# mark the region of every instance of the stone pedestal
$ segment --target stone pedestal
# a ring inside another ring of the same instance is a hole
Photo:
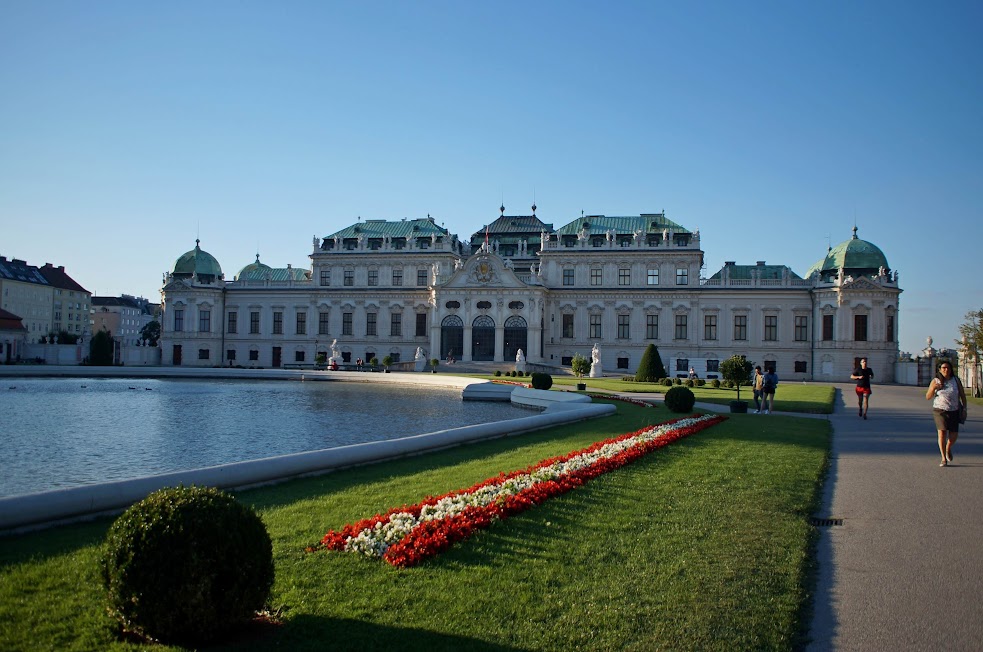
[[[595,362],[591,364],[589,376],[593,378],[597,378],[603,376],[602,366],[600,362]]]

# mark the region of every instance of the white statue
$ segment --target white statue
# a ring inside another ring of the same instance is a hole
[[[590,377],[594,378],[601,377],[603,374],[600,351],[597,343],[595,343],[591,353],[591,361]]]
[[[522,350],[523,349],[518,349],[516,354],[515,361],[515,370],[517,371],[526,372],[526,359]]]
[[[506,268],[511,270],[514,269],[514,264],[511,258],[507,258],[504,263],[504,265]]]
[[[415,365],[414,367],[415,371],[420,372],[424,371],[427,365],[427,359],[422,347],[418,347],[415,354],[414,359]]]

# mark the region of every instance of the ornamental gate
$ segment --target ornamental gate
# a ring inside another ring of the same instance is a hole
[[[445,356],[449,353],[457,360],[461,359],[463,352],[463,322],[459,316],[451,315],[444,318],[441,324],[441,341],[440,350],[434,353],[434,357]]]
[[[472,359],[475,361],[493,361],[495,350],[495,323],[493,319],[486,315],[481,315],[475,319],[472,325]]]
[[[521,349],[524,355],[528,357],[527,334],[527,322],[520,316],[511,316],[505,321],[504,330],[504,360],[507,362],[515,359],[518,350]]]

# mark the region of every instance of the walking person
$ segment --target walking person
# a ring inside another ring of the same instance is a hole
[[[926,393],[926,399],[933,400],[933,414],[938,434],[938,444],[942,458],[940,466],[944,467],[953,461],[952,446],[957,439],[960,422],[960,412],[967,404],[964,388],[958,378],[954,375],[951,364],[946,360],[940,364],[938,373],[931,383]]]
[[[873,372],[867,365],[869,360],[865,357],[860,359],[860,367],[856,368],[851,376],[852,379],[857,381],[856,392],[858,399],[858,415],[865,420],[867,419],[867,412],[869,405],[869,398],[871,394],[871,381],[874,376]]]
[[[779,380],[776,372],[772,369],[767,369],[764,375],[762,388],[763,398],[764,414],[769,414],[773,411],[775,394]]]
[[[753,390],[753,395],[756,407],[755,414],[760,414],[761,410],[761,399],[763,395],[763,387],[764,379],[760,365],[754,367]]]

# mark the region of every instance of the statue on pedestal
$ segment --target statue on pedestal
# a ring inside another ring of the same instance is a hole
[[[589,376],[593,378],[602,377],[603,373],[599,348],[596,342],[591,353],[591,367]]]
[[[428,363],[427,358],[423,351],[422,347],[418,347],[414,356],[415,368],[414,366],[415,371],[420,372],[424,371]]]
[[[515,371],[520,372],[526,372],[526,359],[524,355],[523,351],[520,347],[516,353],[515,362]]]

